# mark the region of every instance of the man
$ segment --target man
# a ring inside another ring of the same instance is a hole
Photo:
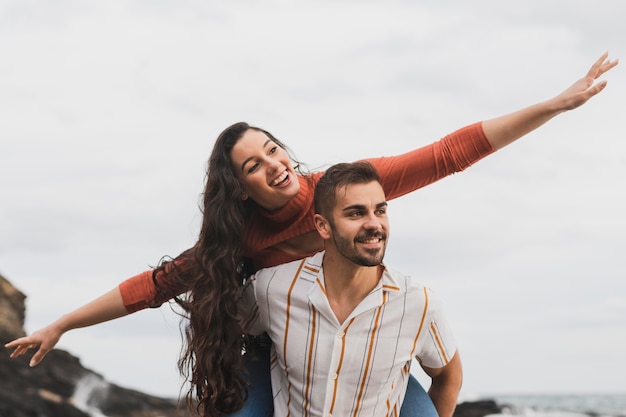
[[[462,380],[462,369],[455,342],[442,314],[440,301],[430,291],[411,278],[389,269],[382,263],[389,232],[385,194],[375,169],[367,162],[335,165],[328,169],[315,188],[315,225],[325,244],[325,251],[305,259],[259,271],[245,287],[242,305],[246,310],[245,323],[251,333],[267,332],[272,340],[277,359],[272,370],[275,415],[344,416],[377,416],[398,415],[405,391],[412,359],[416,358],[432,381],[429,393],[440,416],[452,417]]]

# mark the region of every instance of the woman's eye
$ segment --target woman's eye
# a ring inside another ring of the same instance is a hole
[[[269,154],[272,154],[276,152],[277,150],[277,146],[273,146],[271,149],[270,147]]]
[[[259,163],[255,163],[251,165],[248,170],[248,173],[252,173],[258,169],[259,165]]]

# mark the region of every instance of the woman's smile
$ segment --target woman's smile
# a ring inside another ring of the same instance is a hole
[[[245,197],[251,199],[267,210],[276,210],[287,204],[300,190],[300,185],[287,152],[260,130],[249,129],[240,138],[231,151],[231,162],[242,185]]]

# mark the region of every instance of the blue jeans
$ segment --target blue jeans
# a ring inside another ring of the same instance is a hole
[[[273,417],[273,396],[271,388],[270,367],[270,344],[268,338],[267,343],[263,343],[255,349],[255,355],[251,358],[247,354],[244,360],[247,371],[248,391],[248,399],[242,409],[226,416],[237,417]],[[407,390],[400,412],[400,417],[438,417],[436,409],[427,393],[412,374],[409,379]]]
[[[439,417],[434,405],[428,394],[413,375],[410,375],[406,392],[400,411],[400,417]]]

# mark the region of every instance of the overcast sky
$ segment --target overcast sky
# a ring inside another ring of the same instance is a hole
[[[0,0],[0,273],[28,296],[26,329],[30,332],[118,285],[123,280],[193,245],[200,227],[199,198],[203,186],[205,165],[215,137],[229,124],[243,120],[270,130],[313,169],[337,162],[400,153],[432,142],[458,128],[550,98],[580,78],[603,52],[626,60],[626,4],[618,1],[530,0],[523,2],[483,1],[229,1],[86,1]],[[442,295],[460,347],[465,371],[463,399],[495,393],[598,393],[624,391],[626,339],[626,129],[625,125],[626,61],[606,75],[608,88],[581,108],[561,115],[545,126],[463,172],[397,200],[390,204],[391,236],[386,263],[423,281]],[[176,396],[181,383],[175,366],[181,344],[178,319],[166,305],[105,324],[68,333],[58,344],[113,383],[159,395]]]

